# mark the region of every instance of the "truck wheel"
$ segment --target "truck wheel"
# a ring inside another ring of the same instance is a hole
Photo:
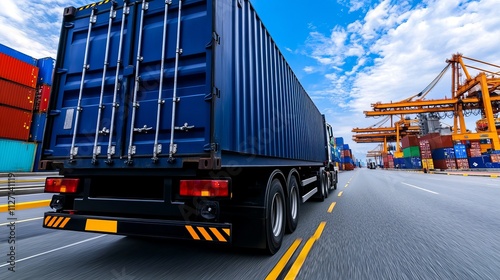
[[[287,201],[287,208],[286,231],[291,234],[296,228],[298,224],[300,207],[300,195],[297,180],[295,176],[291,176],[288,184],[289,188],[289,193]]]
[[[324,195],[325,199],[328,198],[329,193],[330,189],[330,183],[328,174],[329,173],[324,171],[323,174],[322,183],[324,190]]]
[[[274,254],[280,249],[285,229],[285,198],[281,182],[277,179],[274,179],[270,185],[267,199],[266,212],[266,225],[267,245],[267,249],[270,254]]]
[[[337,188],[338,182],[338,171],[335,171],[334,175],[335,174],[334,178],[335,176],[333,183],[332,181],[333,189],[334,190],[338,189]],[[333,178],[332,179],[333,181]]]
[[[320,202],[323,202],[327,196],[327,192],[325,186],[326,185],[325,180],[325,173],[323,169],[321,169],[318,176],[319,177],[317,183],[318,192],[316,192],[320,195],[318,197]]]

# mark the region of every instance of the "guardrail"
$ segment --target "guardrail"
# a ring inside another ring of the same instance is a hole
[[[56,177],[60,175],[56,172],[32,172],[30,173],[0,173],[0,196],[6,196],[13,189],[15,194],[19,194],[42,193],[43,191],[46,177]],[[9,174],[13,174],[13,176],[9,178]]]

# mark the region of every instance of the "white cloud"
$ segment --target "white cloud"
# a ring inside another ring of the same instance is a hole
[[[354,127],[367,127],[379,120],[374,118],[365,118],[363,112],[371,110],[371,104],[379,101],[386,102],[403,100],[423,90],[440,72],[446,65],[446,60],[456,53],[500,65],[499,49],[500,43],[500,18],[497,14],[498,8],[498,0],[458,1],[449,1],[429,0],[412,7],[407,2],[383,0],[367,12],[364,18],[353,22],[345,27],[336,26],[327,35],[317,31],[311,32],[306,44],[310,50],[309,55],[317,60],[320,65],[325,65],[329,67],[325,78],[328,82],[323,90],[317,88],[314,94],[330,101],[330,106],[321,104],[327,110],[339,112],[330,116],[347,136],[353,134],[349,131]],[[451,75],[449,71],[426,99],[450,97]],[[344,96],[339,97],[339,92],[343,92]]]
[[[86,0],[75,0],[71,1],[59,0],[44,0],[38,1],[16,0],[0,0],[0,31],[0,42],[5,45],[35,58],[50,57],[55,57],[58,43],[63,11],[65,7],[72,6],[79,7],[90,2]]]

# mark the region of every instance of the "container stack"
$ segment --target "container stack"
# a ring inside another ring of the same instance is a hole
[[[429,139],[430,140],[432,137],[432,135],[425,135],[419,139],[419,145],[421,157],[422,167],[425,170],[430,170],[434,169],[434,164],[432,156],[432,152]]]
[[[0,172],[29,172],[33,170],[36,155],[38,144],[41,140],[41,135],[36,139],[39,141],[32,141],[33,119],[37,120],[36,114],[40,105],[38,105],[40,97],[40,80],[47,81],[52,81],[52,72],[48,75],[40,70],[40,61],[27,55],[0,44],[0,128],[0,152],[2,155],[0,158]],[[50,92],[49,88],[49,92],[45,94],[48,99]],[[43,135],[43,130],[37,133]]]
[[[403,157],[404,163],[404,168],[407,169],[420,169],[422,168],[422,164],[420,156],[420,151],[419,142],[417,137],[412,135],[409,135],[402,138]]]
[[[336,150],[339,156],[338,160],[339,170],[343,170],[344,169],[343,162],[343,155],[344,139],[341,137],[336,137],[335,140],[335,144]]]
[[[355,167],[354,160],[352,156],[352,152],[348,144],[344,144],[343,147],[343,153],[342,151],[343,158],[342,156],[343,162],[343,169],[346,170],[353,170]]]
[[[454,146],[451,135],[437,135],[432,137],[429,142],[431,147],[432,153],[432,157],[434,161],[434,165],[435,169],[457,169]]]
[[[454,144],[454,151],[457,165],[457,169],[468,169],[469,167],[469,162],[466,149],[466,145],[459,142],[459,143]]]

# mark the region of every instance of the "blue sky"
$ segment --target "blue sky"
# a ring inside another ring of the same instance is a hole
[[[500,8],[498,0],[395,0],[313,0],[309,1],[287,0],[251,0],[257,12],[301,82],[320,110],[334,126],[336,135],[344,138],[350,145],[356,158],[364,160],[367,151],[375,148],[377,144],[356,144],[351,140],[353,127],[370,127],[381,119],[365,118],[363,112],[371,109],[370,103],[398,101],[420,92],[433,80],[446,65],[446,60],[456,53],[500,65]],[[62,11],[67,6],[82,6],[93,2],[77,0],[0,0],[0,39],[1,43],[37,58],[56,55]],[[449,71],[426,99],[450,97],[451,75]],[[444,121],[452,125],[452,118]]]

